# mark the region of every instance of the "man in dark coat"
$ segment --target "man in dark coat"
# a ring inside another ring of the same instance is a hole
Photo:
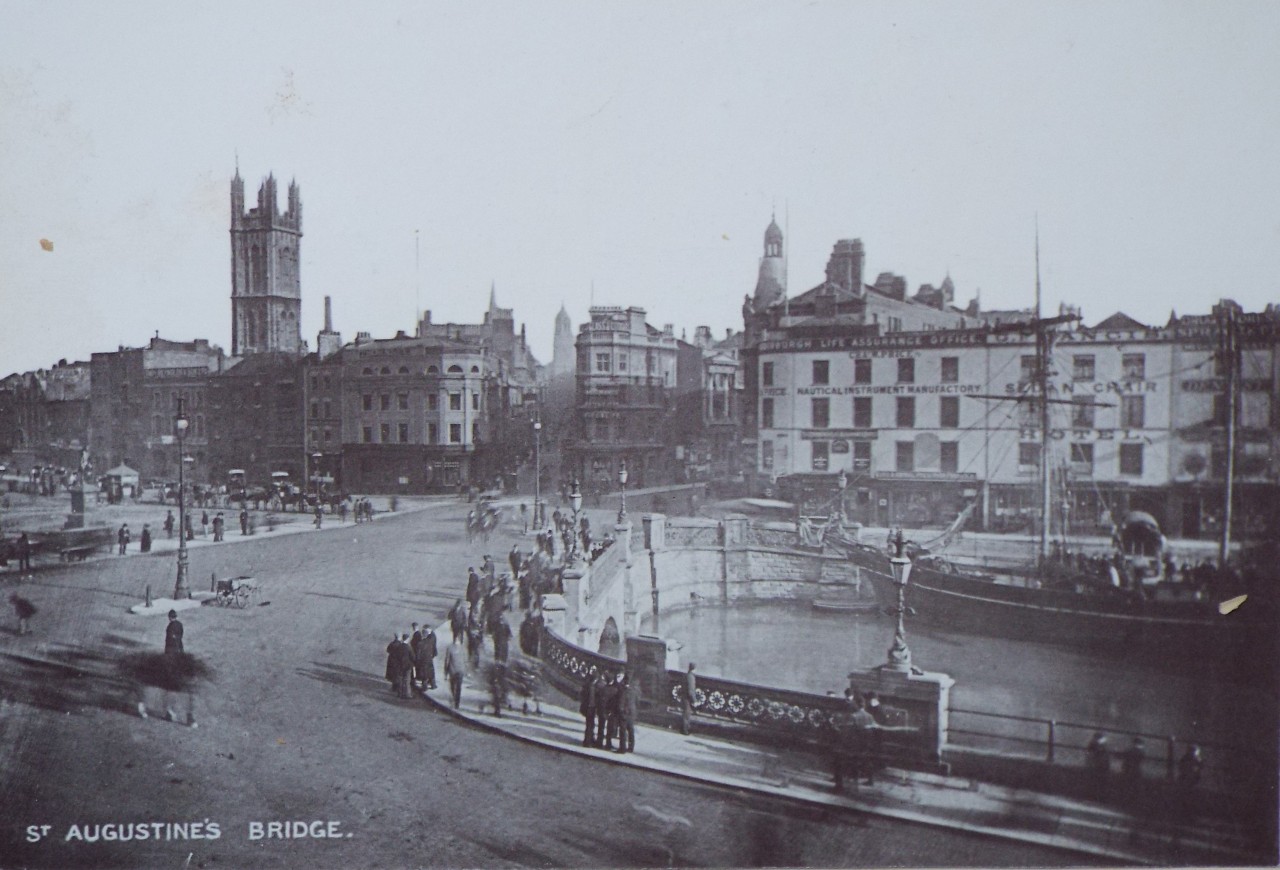
[[[393,638],[386,648],[387,658],[385,674],[385,678],[391,685],[392,691],[396,691],[397,675],[397,663],[399,659],[398,649],[401,644],[398,634],[393,632]]]
[[[417,668],[417,654],[422,635],[418,623],[414,622],[411,626],[412,630],[411,636],[409,641],[411,650],[413,663],[411,675],[411,684],[416,684],[421,678]]]
[[[403,633],[398,644],[393,652],[394,661],[395,683],[397,693],[402,699],[411,697],[410,686],[414,662],[413,657],[413,652],[409,644],[409,633]]]
[[[239,516],[241,531],[242,536],[246,536],[248,532],[249,515],[247,509],[242,509]]]
[[[619,743],[616,753],[634,752],[635,746],[635,724],[638,718],[640,693],[638,682],[627,677],[622,684],[617,706]]]
[[[184,625],[178,620],[176,610],[169,610],[168,615],[168,621],[165,634],[165,654],[180,654],[184,652]]]
[[[428,627],[421,635],[419,642],[415,650],[415,665],[418,676],[422,683],[424,691],[437,689],[434,661],[437,654],[437,640],[432,628]]]
[[[509,651],[509,643],[512,636],[512,631],[504,615],[499,614],[493,625],[492,632],[494,647],[494,657],[497,662],[503,663],[507,662]]]
[[[118,550],[119,555],[125,555],[131,538],[127,523],[122,525],[117,534]]]
[[[523,557],[519,549],[518,544],[514,544],[509,554],[508,559],[511,570],[511,575],[516,578],[519,574],[523,562]]]
[[[462,599],[459,598],[449,613],[449,619],[453,641],[457,641],[465,636],[468,619],[467,609],[464,605]]]
[[[483,595],[482,582],[480,577],[473,566],[468,568],[469,574],[466,589],[465,596],[472,612],[475,611]]]
[[[140,537],[140,551],[143,553],[149,553],[151,549],[152,538],[149,527],[149,524],[144,524]]]
[[[452,644],[446,649],[444,663],[445,674],[449,684],[451,701],[455,709],[460,706],[461,691],[466,671],[465,653],[459,639],[455,638]]]
[[[175,526],[175,522],[172,511],[168,511],[162,526],[166,534],[166,538],[172,538],[172,534]]]
[[[690,732],[691,719],[694,713],[694,705],[696,701],[696,685],[695,664],[690,662],[685,677],[685,682],[681,708],[681,733],[687,736]]]
[[[601,677],[602,685],[598,686],[596,691],[597,707],[597,744],[606,749],[613,749],[613,739],[616,726],[616,708],[620,687],[615,683],[612,673]]]
[[[589,677],[583,680],[580,692],[580,712],[585,718],[585,727],[583,741],[583,746],[592,747],[598,745],[595,735],[598,710],[597,687],[602,685],[599,673],[593,677]]]

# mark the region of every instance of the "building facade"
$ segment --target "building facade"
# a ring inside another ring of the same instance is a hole
[[[1039,523],[1041,448],[1047,441],[1055,532],[1101,534],[1130,510],[1147,511],[1174,534],[1202,535],[1213,530],[1213,505],[1222,500],[1225,439],[1221,378],[1210,373],[1218,362],[1217,325],[1192,318],[1152,328],[1119,314],[1091,327],[1055,331],[1047,376],[1050,403],[1048,439],[1041,430],[1037,349],[1031,335],[1015,331],[973,329],[882,334],[873,327],[830,327],[827,333],[771,339],[758,345],[758,472],[769,477],[784,494],[814,505],[842,500],[852,519],[875,525],[942,525],[975,499],[979,525],[997,531],[1029,531]],[[1243,369],[1237,480],[1243,482],[1250,505],[1274,505],[1277,477],[1275,313],[1242,316]]]
[[[302,362],[292,353],[260,352],[229,361],[223,370],[211,376],[208,383],[209,458],[210,482],[227,483],[227,473],[232,469],[244,470],[246,482],[252,485],[265,485],[273,480],[272,474],[284,472],[293,485],[304,485],[307,473],[303,444],[303,411]]]
[[[94,468],[101,471],[123,464],[138,471],[142,481],[177,481],[179,461],[173,423],[181,397],[190,422],[184,446],[190,461],[186,467],[192,481],[211,481],[209,458],[209,419],[208,390],[210,378],[222,370],[226,361],[222,350],[203,339],[183,343],[156,337],[144,348],[120,348],[115,352],[93,353],[90,363],[90,457]]]
[[[586,492],[607,492],[617,488],[617,473],[624,460],[628,466],[629,486],[638,487],[671,481],[680,470],[670,431],[677,404],[677,372],[678,341],[670,324],[659,330],[646,322],[644,309],[598,306],[590,309],[590,320],[580,326],[577,342],[575,428],[563,446],[566,471],[578,479]],[[701,352],[693,348],[698,358],[701,370]]]

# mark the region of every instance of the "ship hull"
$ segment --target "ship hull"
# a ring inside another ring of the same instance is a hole
[[[921,565],[912,566],[905,601],[914,611],[909,620],[947,631],[1062,645],[1093,652],[1135,656],[1148,660],[1173,663],[1197,662],[1234,669],[1239,676],[1273,668],[1277,653],[1274,625],[1252,613],[1219,614],[1214,606],[1198,601],[1145,601],[1133,595],[1109,590],[1083,594],[1070,590],[1031,588],[999,584],[981,577],[940,571]],[[848,555],[861,568],[882,606],[896,607],[898,590],[892,580],[887,556],[861,547]]]

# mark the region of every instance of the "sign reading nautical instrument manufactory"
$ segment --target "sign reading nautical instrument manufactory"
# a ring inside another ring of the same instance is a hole
[[[975,480],[978,475],[974,472],[908,471],[881,471],[874,474],[875,479],[886,480],[913,480],[936,481],[968,481]]]
[[[801,440],[823,440],[838,439],[867,440],[876,439],[879,431],[875,429],[807,429],[800,432]]]

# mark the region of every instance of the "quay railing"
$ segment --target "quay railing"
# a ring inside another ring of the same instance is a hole
[[[1191,746],[1199,746],[1202,752],[1201,782],[1214,789],[1239,788],[1243,781],[1274,779],[1277,763],[1274,752],[1199,739],[1041,717],[1021,716],[951,706],[947,742],[952,746],[1019,756],[1053,765],[1083,766],[1087,760],[1089,743],[1096,733],[1108,737],[1108,749],[1113,760],[1122,757],[1136,737],[1145,744],[1143,767],[1144,777],[1156,769],[1168,780],[1177,780],[1179,762]],[[1118,737],[1124,739],[1123,743],[1112,742]]]

